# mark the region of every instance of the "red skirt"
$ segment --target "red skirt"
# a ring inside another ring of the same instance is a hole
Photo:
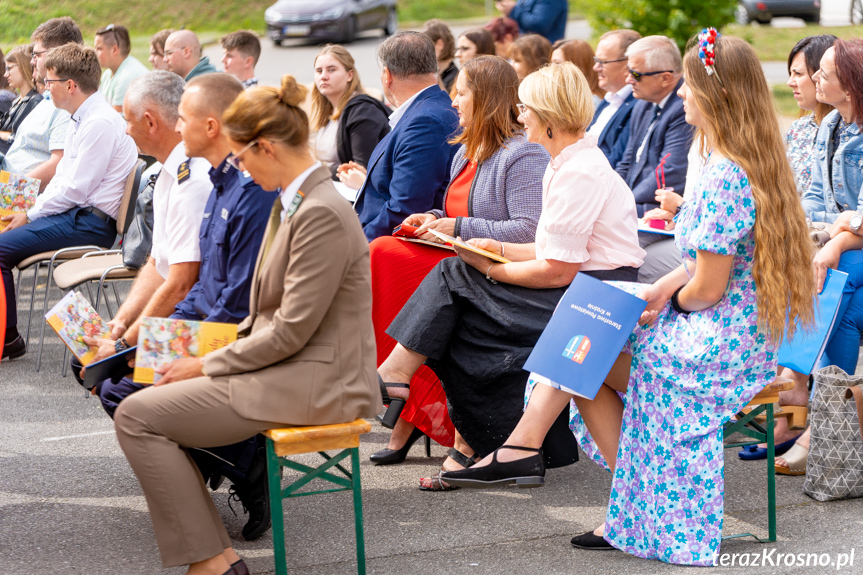
[[[400,240],[390,236],[376,238],[370,245],[373,300],[372,312],[377,346],[377,365],[380,366],[393,350],[397,342],[384,332],[430,271],[443,259],[455,255],[451,251]],[[448,413],[445,393],[439,380],[431,369],[423,365],[416,372],[410,383],[410,397],[400,417],[415,426],[439,444],[449,447],[454,445],[454,428]]]

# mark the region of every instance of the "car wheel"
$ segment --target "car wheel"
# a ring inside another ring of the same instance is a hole
[[[738,4],[735,11],[735,18],[736,22],[740,25],[748,25],[752,20],[749,14],[744,5]]]
[[[346,23],[344,35],[342,39],[343,43],[349,43],[353,42],[356,37],[357,29],[357,24],[355,16],[351,16]]]
[[[809,14],[803,17],[804,22],[817,24],[820,23],[820,11],[815,13]]]
[[[850,8],[850,20],[851,24],[859,24],[863,23],[863,0],[852,0]]]
[[[282,41],[281,39],[273,38],[272,40],[274,44],[274,46],[279,47],[283,46],[282,45]]]
[[[394,7],[388,12],[386,24],[384,28],[384,32],[386,36],[391,36],[395,34],[398,30],[398,19],[397,12]],[[862,2],[863,0],[857,0]]]

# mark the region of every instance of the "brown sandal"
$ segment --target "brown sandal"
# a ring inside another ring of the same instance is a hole
[[[450,491],[459,489],[459,487],[450,485],[445,483],[441,480],[441,474],[446,471],[442,466],[438,473],[428,478],[421,478],[419,489],[425,491]],[[453,460],[464,468],[470,467],[481,459],[476,453],[472,456],[467,456],[453,447],[448,451],[448,457]],[[424,485],[425,480],[430,481],[429,486]]]

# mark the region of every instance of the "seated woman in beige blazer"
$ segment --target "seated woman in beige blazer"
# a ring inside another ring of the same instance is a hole
[[[188,574],[240,574],[249,572],[236,554],[197,469],[184,449],[232,444],[267,429],[289,425],[334,424],[374,415],[382,404],[376,376],[368,244],[354,212],[334,188],[328,170],[310,157],[308,119],[299,106],[307,91],[286,75],[280,89],[259,86],[242,93],[222,117],[234,155],[229,161],[248,172],[263,189],[279,189],[255,269],[248,317],[239,327],[241,339],[200,359],[179,359],[163,369],[164,377],[154,386],[128,397],[117,410],[115,420],[118,440],[145,493],[164,567],[190,564]]]

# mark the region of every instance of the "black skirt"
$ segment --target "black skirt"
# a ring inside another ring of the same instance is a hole
[[[441,379],[448,400],[450,416],[455,427],[470,446],[482,457],[500,447],[516,426],[523,413],[524,395],[528,374],[523,367],[566,288],[534,289],[487,281],[484,275],[457,258],[446,258],[431,271],[389,327],[387,333],[402,345],[427,357],[427,363]],[[543,449],[548,467],[560,467],[578,460],[577,444],[568,427],[569,411],[567,407],[561,413],[547,436]],[[636,281],[637,271],[633,267],[601,272],[583,272],[602,280]]]

